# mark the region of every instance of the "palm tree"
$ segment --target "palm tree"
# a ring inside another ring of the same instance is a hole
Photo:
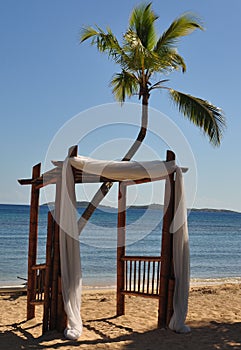
[[[210,143],[216,146],[220,145],[223,130],[225,126],[225,120],[222,110],[207,101],[178,91],[163,85],[169,80],[161,78],[166,74],[176,70],[186,71],[186,66],[184,60],[177,51],[176,45],[179,39],[190,34],[197,29],[203,29],[199,19],[194,15],[190,13],[185,13],[173,21],[169,27],[162,35],[158,37],[155,27],[155,23],[158,17],[152,9],[152,3],[147,4],[142,4],[133,9],[129,21],[128,30],[124,33],[121,45],[109,27],[106,32],[98,27],[94,28],[89,26],[82,29],[80,43],[91,38],[91,44],[96,46],[99,52],[106,52],[112,60],[121,66],[121,72],[116,74],[112,77],[111,84],[113,93],[117,101],[124,103],[127,97],[137,95],[142,103],[142,115],[140,131],[135,141],[122,160],[130,160],[137,151],[145,137],[148,123],[148,105],[151,92],[157,89],[165,89],[168,93],[171,99],[178,108],[180,112],[203,131],[208,136]],[[108,192],[113,183],[102,184],[100,189],[96,194],[79,221],[79,228],[81,230],[101,200]],[[158,81],[154,81],[155,77],[159,77]]]

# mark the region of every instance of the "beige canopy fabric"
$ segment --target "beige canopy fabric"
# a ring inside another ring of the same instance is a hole
[[[164,177],[171,173],[175,172],[176,166],[175,161],[161,161],[157,160],[151,161],[144,161],[140,162],[134,161],[120,161],[98,160],[82,156],[75,157],[71,157],[70,162],[73,167],[79,170],[83,171],[83,173],[106,177],[107,178],[118,181],[131,180],[137,180],[145,178],[155,179],[154,178]],[[186,172],[187,168],[182,168],[182,171]]]
[[[174,172],[176,173],[175,190],[175,213],[172,225],[172,232],[174,235],[174,243],[173,247],[174,251],[175,289],[173,307],[174,305],[174,313],[170,323],[170,328],[178,332],[187,332],[191,330],[185,325],[185,321],[187,313],[188,303],[189,282],[190,278],[189,271],[189,251],[187,221],[183,181],[182,172],[188,170],[177,167],[174,161],[167,162],[157,161],[136,162],[110,161],[97,160],[81,156],[67,158],[63,164],[62,177],[61,210],[60,221],[60,249],[61,267],[63,299],[68,320],[68,325],[64,335],[69,339],[78,339],[82,332],[82,321],[80,316],[82,283],[79,240],[76,206],[75,187],[71,166],[86,173],[101,176],[118,181],[143,179],[147,177],[151,179],[164,177]]]

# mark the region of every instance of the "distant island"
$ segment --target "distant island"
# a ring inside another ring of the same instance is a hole
[[[240,212],[232,210],[226,209],[203,208],[202,208],[191,208],[186,209],[190,212],[190,211],[197,212],[217,212],[232,213],[236,213],[241,214]],[[135,205],[127,206],[128,209],[144,209],[159,210],[163,210],[163,204],[159,204],[153,203],[154,204],[144,205]],[[85,201],[77,201],[77,208],[85,208],[88,206],[89,202]],[[99,204],[98,209],[108,210],[118,209],[115,207],[113,207]],[[41,205],[44,206],[48,205],[51,206],[49,207],[54,206],[54,202],[49,202],[51,203],[45,203]]]
[[[133,209],[146,209],[161,210],[163,209],[163,205],[159,204],[151,204],[147,205],[137,205],[127,206],[128,208]],[[81,202],[77,202],[77,207],[80,208],[86,208],[88,206],[89,202],[85,201],[79,201]],[[98,208],[101,209],[118,209],[113,207],[104,205],[99,205]]]
[[[190,211],[195,212],[217,212],[230,213],[234,213],[241,214],[241,212],[239,211],[232,210],[226,209],[203,208],[189,208],[187,209],[190,213]],[[137,205],[127,206],[127,208],[134,209],[144,209],[159,210],[163,210],[163,205],[154,203],[153,204],[145,205]],[[77,207],[80,208],[86,208],[89,203],[90,202],[84,201],[78,201],[77,203]],[[5,206],[3,207],[10,206],[23,206],[30,207],[30,205],[28,204],[8,204],[0,203],[0,206]],[[99,205],[98,208],[101,209],[112,210],[117,208],[109,206],[103,205]],[[47,206],[54,207],[54,202],[51,202],[47,203],[41,204],[41,207]]]
[[[144,209],[159,210],[163,210],[163,205],[161,204],[152,203],[154,204],[144,205],[136,205],[126,206],[130,209]],[[208,212],[220,212],[235,213],[239,213],[239,212],[231,210],[225,209],[204,208],[195,208],[189,209],[188,207],[188,211]],[[85,208],[88,206],[89,202],[85,201],[78,201],[77,203],[77,207],[80,208]],[[103,205],[99,205],[98,208],[101,209],[116,209],[116,208],[109,206]]]

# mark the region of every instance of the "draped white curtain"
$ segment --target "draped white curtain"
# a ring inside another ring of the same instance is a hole
[[[173,253],[175,278],[174,305],[174,313],[169,326],[173,330],[180,332],[186,332],[190,331],[189,327],[185,326],[185,321],[187,313],[189,288],[189,250],[187,220],[182,172],[187,170],[176,166],[174,161],[167,162],[155,161],[141,162],[101,161],[79,156],[66,159],[63,165],[62,176],[62,183],[60,215],[60,252],[63,300],[68,321],[67,327],[65,331],[65,336],[69,339],[75,340],[79,338],[82,332],[81,307],[82,277],[81,272],[80,251],[76,208],[75,187],[72,169],[71,166],[84,172],[117,180],[117,181],[130,180],[136,180],[147,177],[152,178],[162,177],[174,172],[176,173],[175,190],[175,214],[171,229],[174,235],[173,244]]]
[[[75,185],[71,166],[67,158],[63,165],[62,176],[61,197],[60,216],[60,220],[59,224],[60,228],[60,254],[61,272],[62,292],[65,311],[67,315],[67,327],[65,330],[65,337],[72,340],[78,339],[82,332],[82,321],[80,312],[81,308],[82,279],[80,255],[80,250],[78,230],[76,208]]]
[[[153,178],[163,177],[170,173],[174,172],[176,167],[175,161],[147,161],[140,162],[132,161],[114,161],[98,160],[82,156],[75,157],[71,157],[70,160],[71,165],[75,168],[81,170],[85,173],[104,177],[118,181],[131,180],[135,180],[142,179],[148,177],[152,179]]]
[[[180,333],[186,333],[190,332],[190,328],[185,324],[188,308],[188,302],[190,278],[190,263],[189,242],[187,220],[187,213],[184,188],[183,177],[181,169],[177,167],[176,169],[175,190],[174,217],[170,230],[173,235],[173,258],[175,278],[175,286],[173,304],[174,312],[169,324],[169,328]]]

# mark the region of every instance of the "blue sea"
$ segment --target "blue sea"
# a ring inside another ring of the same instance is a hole
[[[241,213],[225,211],[190,211],[188,219],[191,261],[191,283],[214,281],[241,281]],[[104,287],[108,288],[115,285],[116,275],[116,225],[117,219],[116,210],[111,208],[97,209],[80,237],[83,285],[87,287]],[[0,207],[0,286],[13,285],[19,285],[25,282],[17,277],[27,279],[28,234],[29,224],[29,205],[2,205]],[[127,212],[127,253],[135,255],[159,255],[162,223],[162,214],[160,210],[139,208],[134,210],[130,208]],[[39,216],[38,249],[38,263],[45,263],[46,230],[48,206],[41,206]]]

